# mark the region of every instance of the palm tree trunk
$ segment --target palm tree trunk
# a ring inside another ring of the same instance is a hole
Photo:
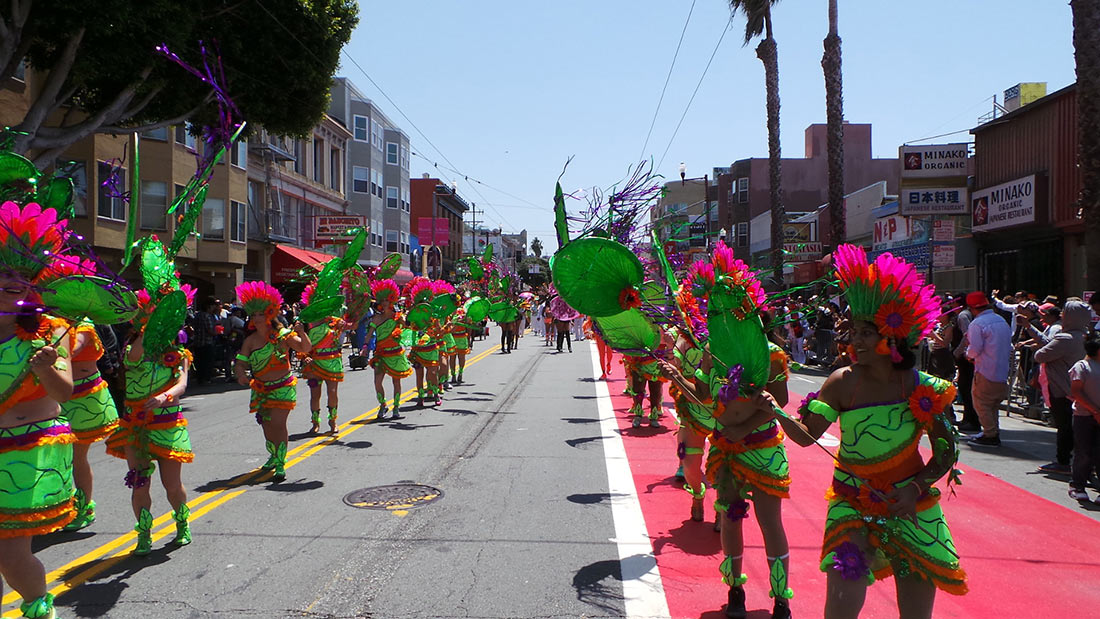
[[[781,283],[783,279],[783,247],[784,239],[783,228],[786,219],[781,192],[780,108],[777,46],[772,34],[770,10],[766,13],[766,36],[756,48],[757,55],[764,65],[765,74],[767,118],[769,153],[769,172],[771,220],[771,245],[772,251],[771,266],[774,270],[774,277]]]
[[[1077,83],[1077,94],[1078,164],[1082,172],[1082,189],[1078,199],[1085,225],[1087,283],[1089,290],[1100,291],[1100,230],[1100,3],[1095,0],[1070,0],[1073,16],[1073,41],[1075,52]]]
[[[830,229],[831,243],[834,248],[846,240],[846,218],[844,200],[845,189],[844,185],[843,112],[843,101],[841,55],[841,39],[838,33],[838,15],[837,0],[828,0],[829,33],[824,41],[824,52],[822,62],[825,83],[827,123],[828,193],[828,210],[830,217]]]

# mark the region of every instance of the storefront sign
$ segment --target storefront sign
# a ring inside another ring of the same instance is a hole
[[[436,218],[420,217],[417,221],[417,228],[419,240],[423,245],[444,246],[448,245],[450,236],[448,222],[447,218]]]
[[[353,230],[360,228],[367,227],[366,217],[358,216],[316,216],[315,221],[315,242],[318,246],[350,241],[354,234]]]
[[[814,240],[813,229],[815,224],[808,222],[806,223],[789,223],[784,225],[784,235],[785,243],[808,243]]]
[[[937,219],[933,221],[932,240],[935,242],[955,242],[955,221],[952,219]]]
[[[972,230],[977,231],[986,231],[1034,222],[1036,218],[1036,175],[1026,177],[977,191],[972,196]]]
[[[936,245],[933,247],[932,262],[932,266],[938,268],[952,268],[956,266],[955,259],[955,247],[952,243],[951,245]]]
[[[892,250],[899,247],[928,242],[929,230],[925,222],[912,218],[899,215],[892,215],[880,218],[875,221],[873,237],[873,250],[877,252]]]
[[[818,242],[810,242],[808,243],[784,243],[784,250],[786,253],[786,260],[790,262],[805,262],[816,261],[822,257],[822,243]]]
[[[944,188],[901,188],[899,199],[900,210],[903,215],[946,215],[967,214],[969,205],[967,189],[958,187]]]
[[[899,150],[899,157],[902,162],[901,178],[917,178],[950,177],[954,176],[963,177],[967,176],[967,162],[969,155],[969,145],[965,143],[916,146],[902,146]]]
[[[919,270],[926,270],[929,266],[931,259],[931,246],[926,242],[923,243],[896,247],[887,250],[893,255],[910,263]],[[868,253],[869,260],[873,260],[880,254],[886,252],[875,250]]]

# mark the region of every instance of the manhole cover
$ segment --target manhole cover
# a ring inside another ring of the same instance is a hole
[[[347,505],[361,509],[382,510],[405,510],[417,508],[442,498],[444,491],[430,486],[418,484],[394,484],[365,488],[353,491],[345,496],[343,500]]]

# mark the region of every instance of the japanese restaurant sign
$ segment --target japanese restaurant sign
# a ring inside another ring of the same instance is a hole
[[[1036,218],[1036,174],[974,192],[972,199],[972,231],[986,231],[1034,222]]]

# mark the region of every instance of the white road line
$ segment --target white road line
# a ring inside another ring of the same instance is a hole
[[[622,438],[619,432],[607,383],[596,380],[596,399],[602,435],[609,438],[602,441],[605,455],[615,532],[615,539],[619,554],[626,618],[670,618],[667,601],[653,549],[646,527]],[[601,375],[597,346],[590,345],[594,377]]]

